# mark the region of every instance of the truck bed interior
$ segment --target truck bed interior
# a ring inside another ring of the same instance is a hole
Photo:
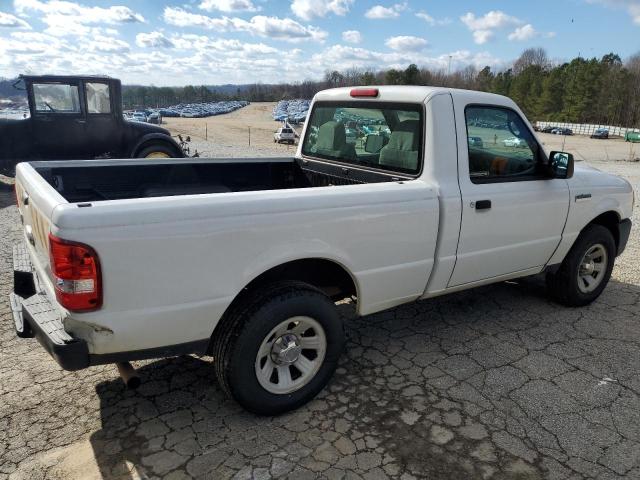
[[[286,189],[388,182],[408,179],[397,175],[314,160],[288,158],[284,159],[226,160],[220,159],[192,162],[181,160],[175,163],[163,163],[110,165],[98,164],[59,166],[40,166],[35,169],[70,203],[197,194]]]

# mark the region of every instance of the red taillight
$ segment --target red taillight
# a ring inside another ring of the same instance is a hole
[[[51,267],[57,301],[66,309],[76,312],[95,310],[102,306],[102,296],[100,264],[96,252],[90,247],[86,245],[61,239],[49,233]]]
[[[352,97],[377,97],[380,91],[376,88],[355,88],[350,91],[351,98]]]

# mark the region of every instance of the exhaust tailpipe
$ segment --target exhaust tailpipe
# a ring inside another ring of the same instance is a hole
[[[117,362],[116,366],[121,377],[123,381],[128,389],[135,389],[139,387],[141,382],[140,378],[137,372],[129,362]]]

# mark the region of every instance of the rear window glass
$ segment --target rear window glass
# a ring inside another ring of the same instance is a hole
[[[420,170],[422,158],[423,119],[421,104],[399,104],[363,102],[319,102],[315,104],[309,120],[302,148],[303,155],[408,174],[417,174]]]

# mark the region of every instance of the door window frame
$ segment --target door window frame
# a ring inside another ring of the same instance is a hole
[[[464,108],[465,141],[467,149],[467,163],[468,177],[471,183],[475,185],[499,183],[504,183],[530,181],[549,180],[553,178],[543,173],[524,175],[481,177],[472,177],[471,173],[468,142],[470,137],[468,129],[467,116],[467,109],[472,108],[484,108],[498,110],[505,110],[513,113],[522,123],[530,135],[536,147],[536,152],[531,149],[537,165],[543,165],[549,161],[545,152],[527,121],[523,117],[520,113],[511,107],[493,104],[473,103],[468,103]]]
[[[84,89],[80,82],[45,81],[31,82],[28,94],[31,110],[34,117],[47,117],[59,115],[66,117],[84,117],[86,98],[83,102]],[[35,85],[64,85],[78,88],[77,89],[78,97],[78,111],[43,111],[37,109],[35,95]]]

